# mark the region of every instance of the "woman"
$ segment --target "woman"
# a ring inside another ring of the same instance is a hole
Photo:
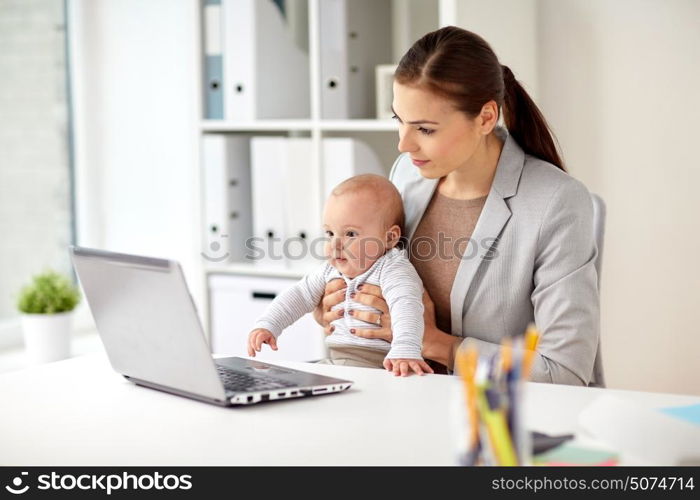
[[[597,250],[594,238],[592,201],[586,187],[567,174],[543,116],[507,67],[501,65],[489,45],[480,36],[456,27],[445,27],[419,39],[402,58],[395,73],[393,110],[399,125],[399,155],[390,174],[404,201],[411,260],[424,282],[425,328],[422,356],[452,370],[455,350],[466,338],[474,339],[481,354],[496,353],[503,338],[522,334],[529,322],[535,322],[541,333],[531,377],[532,381],[581,385],[602,383],[602,370],[594,368],[599,336],[599,300],[595,264]],[[391,318],[380,289],[367,285],[355,299],[381,310],[381,314],[357,311],[356,318],[381,325],[380,329],[357,330],[355,335],[391,340]],[[335,313],[329,309],[342,300],[342,282],[330,283],[315,316],[326,328]],[[507,131],[497,125],[501,108]]]

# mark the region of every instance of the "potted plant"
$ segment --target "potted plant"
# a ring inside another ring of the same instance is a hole
[[[80,300],[80,293],[77,287],[66,277],[52,270],[48,270],[33,277],[31,283],[23,287],[18,298],[17,306],[21,313],[22,328],[29,362],[34,364],[48,362],[66,358],[70,356],[70,340],[72,312]]]

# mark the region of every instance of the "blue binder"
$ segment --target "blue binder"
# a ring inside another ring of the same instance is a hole
[[[206,119],[224,119],[224,113],[223,65],[222,48],[221,0],[205,0],[204,9],[204,42],[205,49],[204,60],[204,94],[205,102],[204,111]]]

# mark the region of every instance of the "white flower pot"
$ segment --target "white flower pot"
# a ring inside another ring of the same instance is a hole
[[[70,339],[73,311],[53,314],[22,314],[21,319],[27,357],[30,364],[39,364],[64,359],[70,357]]]

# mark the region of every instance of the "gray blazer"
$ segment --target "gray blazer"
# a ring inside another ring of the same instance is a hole
[[[593,210],[590,194],[583,184],[553,165],[526,154],[504,129],[496,130],[505,141],[491,188],[467,249],[458,268],[451,292],[451,335],[476,339],[480,353],[487,355],[497,352],[503,337],[522,335],[529,322],[535,322],[541,334],[531,377],[531,381],[579,385],[595,384],[594,363],[599,340],[599,299],[595,262],[597,255],[593,226]],[[424,179],[406,154],[401,154],[393,166],[389,177],[401,193],[405,206],[407,238],[412,238],[439,181]]]

